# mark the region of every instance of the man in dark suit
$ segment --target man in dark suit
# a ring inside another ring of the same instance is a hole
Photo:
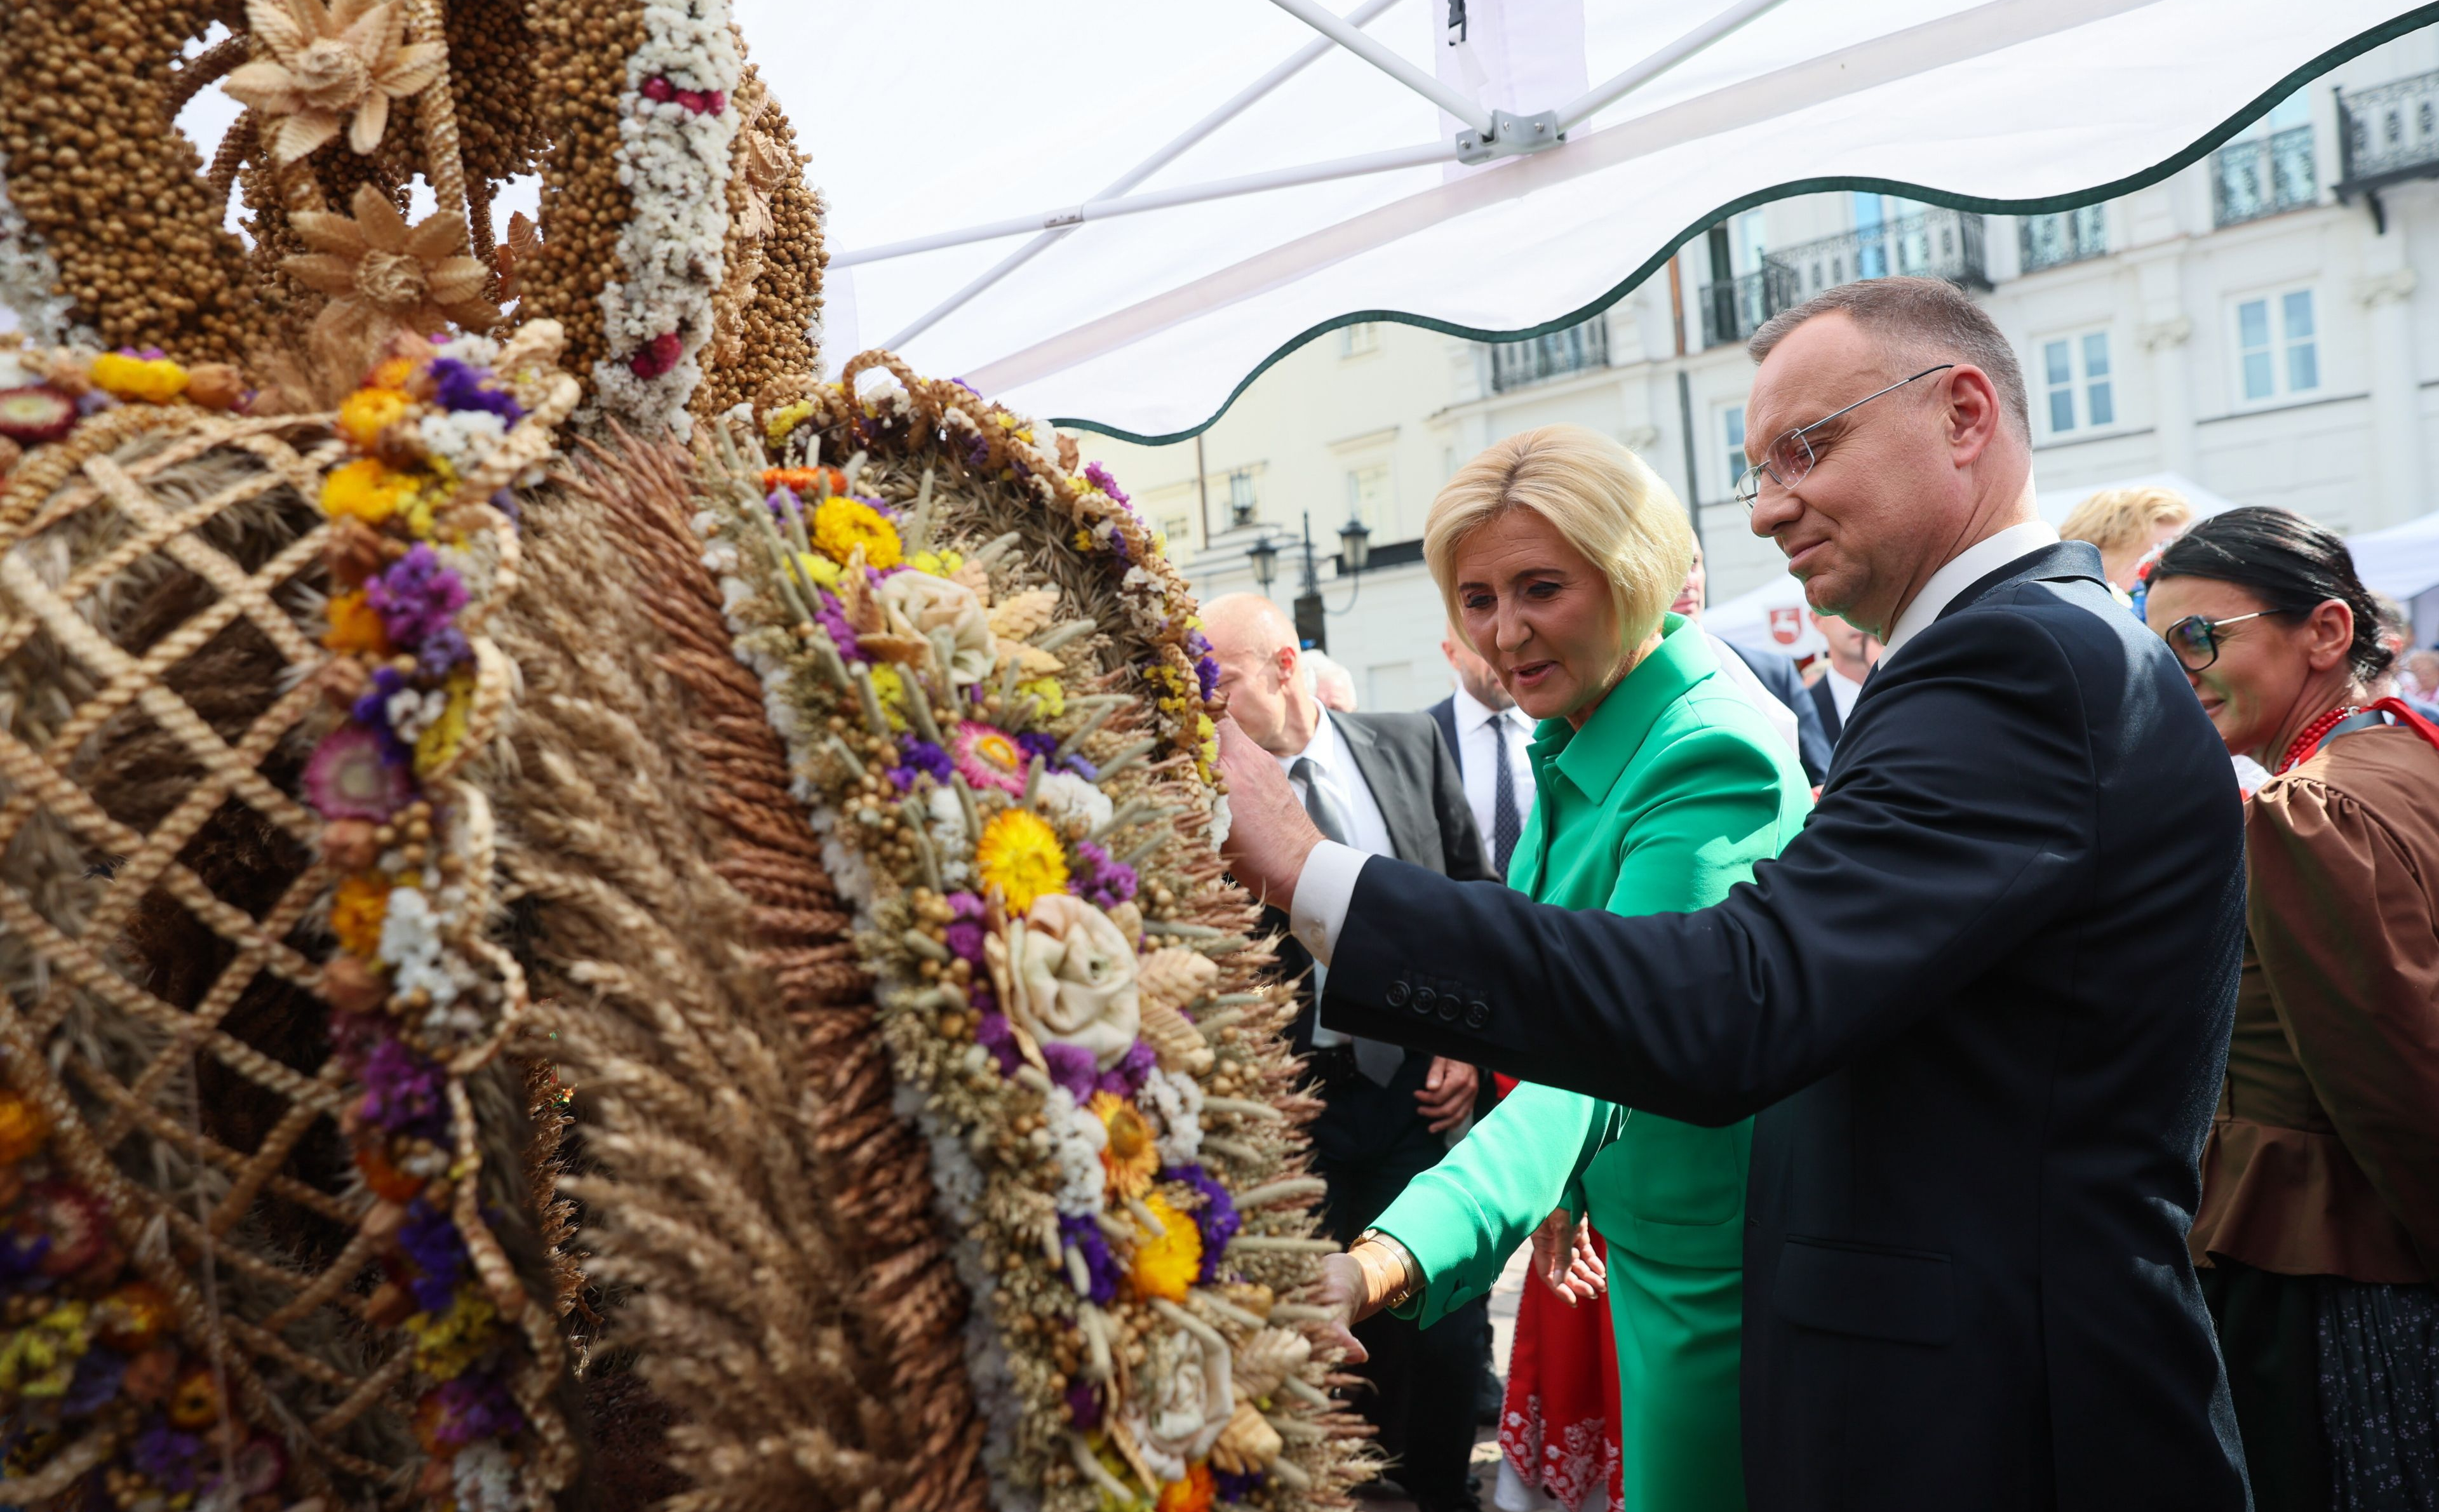
[[[1763,687],[1795,717],[1798,743],[1797,757],[1809,782],[1816,786],[1824,782],[1830,763],[1833,738],[1825,731],[1792,659],[1777,653],[1754,649],[1722,637],[1713,637],[1713,646],[1724,645],[1752,670]],[[1684,581],[1670,611],[1700,622],[1707,601],[1707,577],[1704,554],[1698,541]]]
[[[1536,734],[1536,721],[1524,715],[1492,673],[1487,664],[1451,631],[1440,644],[1459,685],[1449,696],[1427,709],[1453,759],[1475,827],[1485,842],[1491,876],[1502,881],[1535,800],[1537,779],[1526,752]]]
[[[1826,644],[1825,665],[1808,689],[1825,735],[1834,753],[1846,719],[1881,650],[1878,640],[1838,616],[1813,612],[1809,618]]]
[[[1308,678],[1292,622],[1264,596],[1236,595],[1216,599],[1202,612],[1234,721],[1265,751],[1270,770],[1316,828],[1358,849],[1465,881],[1491,876],[1455,767],[1428,715],[1332,713],[1320,707]],[[1304,1002],[1291,1032],[1325,1107],[1310,1128],[1317,1171],[1327,1183],[1326,1222],[1341,1243],[1351,1241],[1419,1173],[1435,1164],[1471,1113],[1479,1078],[1471,1062],[1405,1050],[1385,1041],[1337,1034],[1315,1024],[1311,991],[1326,972],[1316,968],[1305,978]],[[1376,1393],[1364,1403],[1398,1467],[1393,1473],[1423,1512],[1459,1512],[1475,1504],[1468,1481],[1487,1307],[1485,1299],[1429,1332],[1385,1315],[1362,1325]],[[1282,939],[1282,969],[1301,976],[1313,962],[1291,934]],[[1274,911],[1273,925],[1284,933],[1289,920]]]
[[[1325,1022],[1705,1125],[1758,1112],[1749,1175],[1742,1398],[1746,1490],[1754,1511],[2091,1508],[2234,1512],[2250,1504],[2224,1373],[2184,1245],[2199,1195],[2198,1157],[2223,1078],[2243,932],[2241,813],[2223,752],[2167,649],[2114,603],[2089,545],[2060,543],[2035,512],[2022,376],[2005,341],[1980,308],[1945,283],[1892,277],[1838,288],[1764,325],[1748,414],[1760,465],[1753,528],[1775,539],[1815,606],[1885,636],[1889,649],[1853,710],[1818,808],[1793,845],[1712,909],[1637,917],[1564,911],[1320,844],[1232,732],[1224,738],[1238,879],[1289,900],[1296,934],[1330,967]]]

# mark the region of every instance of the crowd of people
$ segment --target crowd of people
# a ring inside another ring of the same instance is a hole
[[[2341,540],[2288,510],[2244,507],[2204,519],[2166,489],[2095,494],[2056,530],[2035,511],[2023,375],[1988,316],[1943,282],[1893,277],[1842,287],[1773,318],[1756,333],[1744,501],[1804,582],[1827,650],[1807,678],[1702,631],[1702,564],[1681,503],[1640,458],[1594,432],[1557,425],[1505,438],[1459,470],[1431,508],[1424,557],[1445,601],[1454,692],[1425,715],[1338,712],[1283,614],[1249,595],[1208,607],[1226,695],[1231,869],[1270,904],[1306,993],[1295,1029],[1325,1105],[1314,1141],[1334,1239],[1328,1281],[1398,1485],[1426,1512],[1477,1505],[1467,1478],[1492,1281],[1529,1245],[1489,1499],[1504,1510],[2123,1507],[2369,1512],[2439,1506],[2439,652],[2413,649],[2401,614],[2365,590]]]

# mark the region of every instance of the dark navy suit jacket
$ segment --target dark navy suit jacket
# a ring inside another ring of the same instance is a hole
[[[2240,803],[2224,751],[2167,649],[2109,596],[2092,547],[2071,542],[2018,560],[1972,586],[1879,668],[1852,709],[1820,803],[1795,842],[1716,907],[1630,918],[1539,905],[1508,888],[1459,884],[1391,861],[1365,863],[1335,949],[1324,1022],[1683,1120],[1717,1125],[1758,1113],[1749,1178],[1742,1388],[1746,1487],[1754,1512],[2131,1508],[2234,1512],[2250,1504],[2223,1370],[2184,1244],[2199,1195],[2198,1157],[2221,1087],[2244,931]]]

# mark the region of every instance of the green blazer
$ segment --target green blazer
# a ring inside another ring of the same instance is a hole
[[[1375,1225],[1408,1247],[1430,1279],[1411,1311],[1427,1325],[1488,1290],[1510,1255],[1558,1206],[1587,1215],[1609,1245],[1610,1309],[1618,1343],[1624,1503],[1636,1512],[1734,1512],[1743,1506],[1737,1393],[1743,1213],[1751,1121],[1718,1130],[1684,1124],[1580,1094],[1525,1083],[1389,1207]],[[1630,915],[1700,909],[1717,901],[1797,834],[1810,807],[1808,785],[1781,739],[1723,675],[1700,628],[1672,614],[1658,646],[1604,700],[1579,732],[1561,720],[1543,720],[1529,750],[1539,784],[1536,804],[1510,865],[1509,882],[1539,901]]]

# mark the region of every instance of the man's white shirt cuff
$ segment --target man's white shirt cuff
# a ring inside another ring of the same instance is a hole
[[[1309,854],[1297,882],[1291,916],[1291,933],[1318,963],[1327,966],[1334,956],[1335,944],[1351,905],[1353,891],[1368,853],[1342,844],[1323,839]]]

